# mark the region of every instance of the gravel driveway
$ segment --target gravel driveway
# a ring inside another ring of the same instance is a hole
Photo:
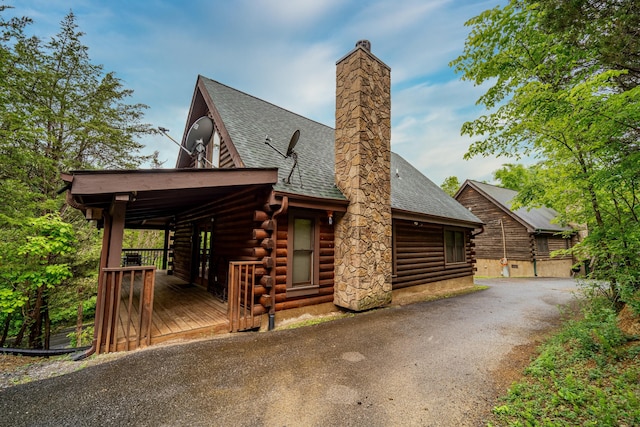
[[[571,302],[576,285],[572,279],[477,279],[478,284],[491,286],[487,290],[453,298],[377,310],[309,327],[263,333],[240,333],[221,338],[142,350],[66,375],[12,387],[0,391],[0,424],[15,426],[51,425],[249,426],[480,426],[497,398],[505,392],[504,372],[514,367],[510,357],[517,348],[530,348],[529,344],[557,324],[560,313],[557,307]]]

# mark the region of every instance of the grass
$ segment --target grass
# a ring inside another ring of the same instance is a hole
[[[577,320],[568,321],[561,331],[541,346],[539,355],[526,370],[523,380],[516,383],[494,408],[490,426],[640,426],[640,342],[637,337],[626,337],[617,326],[615,310],[602,300],[591,300],[583,309],[584,316]]]

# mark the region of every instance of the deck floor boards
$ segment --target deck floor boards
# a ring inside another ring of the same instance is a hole
[[[195,333],[218,332],[228,330],[227,304],[221,301],[201,287],[186,283],[172,276],[167,275],[165,271],[157,271],[155,280],[151,334],[151,343],[165,341],[169,339],[191,336]],[[129,294],[129,280],[125,279],[122,286],[118,326],[118,348],[124,349],[128,314]],[[141,285],[140,277],[136,277],[134,287],[129,336],[129,341],[136,341],[138,332],[137,327],[139,319],[139,296]]]

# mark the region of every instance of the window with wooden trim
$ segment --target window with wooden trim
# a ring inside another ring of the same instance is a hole
[[[445,263],[449,264],[452,263],[461,263],[466,262],[466,254],[465,233],[462,231],[445,229],[444,233],[445,249]]]
[[[535,237],[536,247],[536,254],[539,256],[545,256],[549,255],[549,245],[548,238],[545,236],[537,236]]]
[[[319,265],[319,220],[318,216],[311,213],[294,212],[289,217],[288,237],[289,259],[287,273],[287,293],[290,294],[294,291],[301,291],[300,295],[315,292],[318,287]]]

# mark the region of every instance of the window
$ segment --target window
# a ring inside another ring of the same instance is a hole
[[[445,242],[445,263],[461,263],[466,261],[465,235],[463,231],[449,230],[444,230]]]
[[[318,216],[311,212],[295,211],[290,214],[288,231],[289,265],[287,272],[287,292],[288,296],[306,295],[317,293],[318,288],[319,270],[319,240],[317,237],[319,234],[319,226],[320,220]]]
[[[212,168],[218,168],[220,164],[220,146],[221,142],[220,137],[217,131],[214,131],[213,137],[213,141],[208,145],[206,154],[207,156],[208,166]]]
[[[548,238],[545,236],[537,236],[535,237],[536,245],[536,254],[541,256],[545,255],[549,255],[549,251]]]
[[[294,218],[294,225],[293,252],[293,265],[292,263],[293,272],[292,287],[303,286],[312,284],[313,278],[313,273],[312,269],[313,263],[313,220],[305,218]]]

